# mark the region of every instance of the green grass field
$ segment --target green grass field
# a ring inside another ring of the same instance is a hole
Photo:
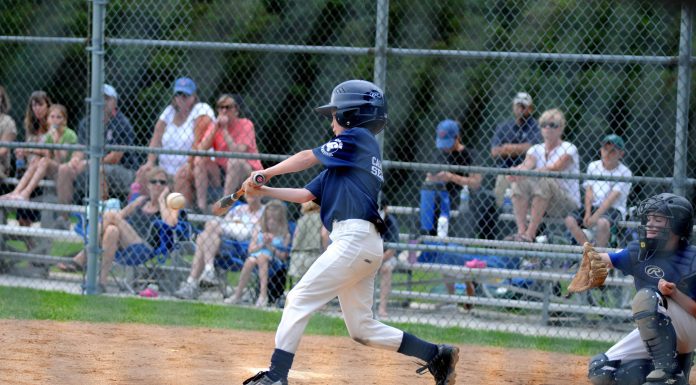
[[[20,288],[0,287],[0,318],[11,319],[155,324],[161,325],[265,331],[274,332],[280,319],[281,311],[265,311],[248,308],[179,301],[149,300],[138,298],[120,298],[104,296],[85,296]],[[556,338],[523,336],[511,333],[479,331],[460,328],[443,328],[426,325],[389,323],[425,339],[440,342],[541,350],[590,356],[598,352],[607,350],[612,344],[607,343]],[[315,315],[309,323],[307,334],[335,336],[348,336],[342,320],[322,315]]]

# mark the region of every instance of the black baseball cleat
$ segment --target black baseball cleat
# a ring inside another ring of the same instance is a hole
[[[438,345],[438,352],[434,358],[416,371],[419,374],[423,374],[427,368],[434,377],[437,385],[455,385],[456,377],[455,367],[458,361],[459,349],[458,347],[449,345]]]
[[[268,371],[262,371],[244,381],[242,385],[288,385],[287,379],[283,380],[278,380],[274,381],[267,376]]]

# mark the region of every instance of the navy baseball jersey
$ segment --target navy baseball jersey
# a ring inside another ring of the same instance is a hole
[[[331,231],[333,222],[349,219],[360,219],[372,221],[379,217],[377,206],[377,196],[383,182],[383,178],[379,146],[374,136],[369,130],[359,127],[354,127],[345,131],[321,146],[312,150],[314,154],[326,169],[305,186],[316,198],[317,203],[321,206],[320,214],[323,223],[327,230]]]
[[[613,266],[627,275],[633,275],[636,289],[651,288],[656,290],[660,278],[675,283],[680,291],[692,298],[696,299],[696,248],[690,246],[673,254],[652,257],[644,261],[639,261],[639,241],[633,241],[624,249],[615,253],[609,253]]]

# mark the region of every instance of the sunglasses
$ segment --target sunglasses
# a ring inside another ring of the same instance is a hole
[[[558,123],[554,122],[544,122],[540,124],[541,128],[544,128],[548,127],[552,129],[556,129],[560,127],[560,126]]]
[[[228,104],[230,105],[218,105],[217,108],[219,110],[231,110],[236,109],[236,105],[232,104]]]
[[[183,92],[177,92],[173,95],[176,97],[186,97],[191,96]]]
[[[167,185],[167,180],[153,179],[152,179],[148,181],[150,182],[148,183],[152,184]]]

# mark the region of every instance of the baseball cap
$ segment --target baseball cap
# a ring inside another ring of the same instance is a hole
[[[617,148],[620,150],[624,151],[625,149],[625,143],[623,139],[619,136],[615,134],[610,134],[605,137],[602,141],[602,145],[609,143],[611,143]]]
[[[459,125],[455,120],[447,119],[440,122],[437,126],[437,131],[436,144],[437,148],[441,150],[445,149],[449,149],[454,146],[457,135],[459,135]]]
[[[196,91],[196,86],[195,82],[191,79],[187,77],[183,77],[177,79],[174,84],[174,93],[182,92],[187,95],[193,95]]]
[[[116,91],[114,87],[108,84],[103,84],[103,91],[104,95],[116,99],[118,99],[118,96]]]
[[[513,100],[513,104],[521,104],[528,107],[529,106],[533,104],[532,98],[531,97],[528,93],[524,92],[518,92],[515,96]]]

